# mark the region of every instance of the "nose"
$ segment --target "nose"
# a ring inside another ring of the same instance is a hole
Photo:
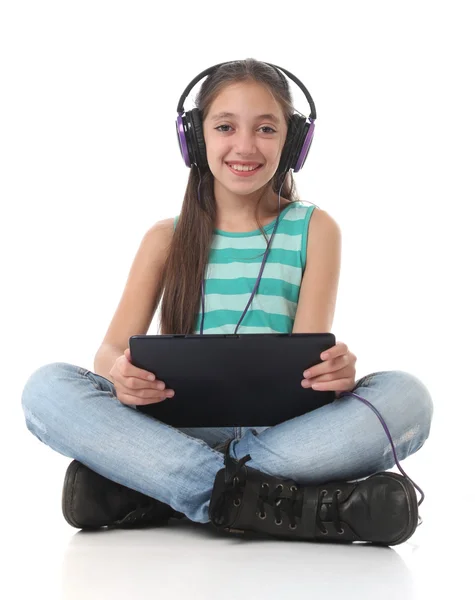
[[[235,144],[235,148],[236,154],[243,156],[251,156],[255,154],[256,147],[255,140],[254,132],[242,129],[234,136]]]

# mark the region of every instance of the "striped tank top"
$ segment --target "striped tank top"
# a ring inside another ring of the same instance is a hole
[[[246,313],[240,324],[236,333],[291,333],[294,323],[302,278],[306,263],[308,226],[315,205],[305,206],[301,200],[287,205],[280,215],[279,222],[258,288]],[[250,297],[258,277],[267,243],[259,228],[249,232],[230,232],[214,229],[208,262],[205,272],[205,314],[202,334],[233,334]],[[200,299],[200,307],[195,324],[194,334],[200,334],[202,307]],[[270,241],[276,219],[263,228]],[[174,218],[175,230],[179,215]]]

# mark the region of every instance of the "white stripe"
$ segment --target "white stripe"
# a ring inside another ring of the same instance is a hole
[[[293,221],[303,219],[306,215],[307,211],[309,208],[309,206],[302,206],[294,205],[286,214],[284,218],[284,220],[289,220]]]
[[[208,263],[206,271],[206,279],[220,279],[229,280],[243,277],[257,279],[261,266],[261,262],[247,264],[243,262],[223,263]],[[301,266],[294,267],[280,263],[269,263],[267,260],[262,273],[262,277],[282,280],[288,283],[296,285],[300,285],[302,277],[302,271]]]
[[[240,324],[237,331],[238,334],[243,333],[243,334],[266,333],[283,333],[268,327],[251,327],[243,326]],[[223,333],[228,334],[232,334],[235,332],[236,326],[231,324],[224,325],[220,327],[207,329],[206,326],[206,317],[205,320],[205,327],[203,330],[204,335],[211,334],[219,334]],[[198,329],[193,333],[200,334],[200,329]]]
[[[246,238],[239,238],[223,236],[219,234],[215,234],[210,247],[217,250],[226,249],[265,249],[272,235],[272,231],[267,234],[267,242],[262,234],[253,236]],[[275,248],[293,250],[300,250],[302,234],[292,235],[278,232],[278,229],[272,241],[271,249]]]
[[[297,308],[297,303],[287,300],[280,296],[272,296],[255,294],[253,298],[248,310],[261,310],[269,314],[273,314],[287,316],[293,319],[295,316]],[[251,296],[251,292],[244,294],[229,295],[211,294],[206,294],[205,301],[205,314],[215,310],[231,310],[243,312]],[[201,315],[201,300],[199,314]]]

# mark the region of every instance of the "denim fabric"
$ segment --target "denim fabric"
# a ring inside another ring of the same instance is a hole
[[[68,363],[57,362],[42,366],[30,375],[22,392],[22,405],[28,430],[44,443],[65,456],[76,459],[98,473],[114,481],[164,502],[193,521],[203,523],[209,522],[208,508],[216,474],[224,465],[224,456],[212,447],[232,438],[230,453],[238,459],[249,453],[252,457],[247,466],[268,474],[292,479],[298,483],[322,483],[333,480],[350,481],[392,468],[395,462],[390,443],[376,413],[354,396],[344,396],[329,404],[303,415],[271,427],[174,428],[121,403],[117,398],[113,383],[98,374]],[[433,411],[433,404],[429,391],[418,378],[404,371],[383,371],[370,374],[358,381],[353,391],[372,403],[381,414],[391,434],[399,461],[416,452],[429,436]]]

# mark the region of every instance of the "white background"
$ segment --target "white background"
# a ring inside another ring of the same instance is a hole
[[[175,132],[176,106],[185,87],[199,72],[219,62],[250,57],[282,66],[302,80],[312,95],[318,112],[314,140],[303,171],[294,175],[300,196],[329,212],[341,226],[343,241],[342,266],[333,332],[358,356],[357,377],[379,370],[403,369],[417,375],[431,391],[435,409],[431,436],[421,451],[404,462],[405,469],[426,493],[426,536],[436,542],[441,534],[469,539],[465,512],[473,512],[472,429],[475,414],[473,384],[473,235],[475,96],[473,83],[474,27],[471,2],[384,1],[234,4],[181,2],[169,8],[156,2],[60,1],[27,2],[3,1],[0,10],[0,165],[2,304],[1,316],[3,409],[2,448],[3,479],[2,514],[18,534],[34,525],[43,545],[50,523],[68,539],[74,531],[63,524],[59,502],[64,471],[70,461],[44,446],[26,430],[20,404],[22,389],[32,371],[46,363],[63,360],[93,370],[93,360],[121,296],[134,255],[146,230],[156,221],[179,214],[189,171],[182,161]],[[308,115],[309,107],[300,89],[290,81],[296,109]],[[439,550],[443,573],[455,573],[460,557],[447,567],[446,545]],[[37,586],[43,572],[36,554],[29,567]],[[199,83],[185,102],[185,110],[192,110]],[[48,556],[64,549],[51,539]],[[157,333],[156,316],[148,333]],[[426,563],[428,576],[434,558]]]

